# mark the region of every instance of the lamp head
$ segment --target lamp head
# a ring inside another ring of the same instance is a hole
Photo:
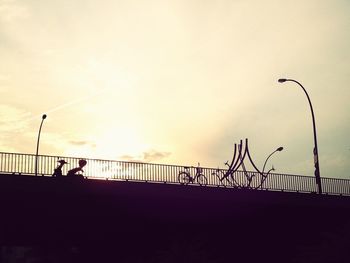
[[[43,120],[46,119],[47,115],[45,114],[43,114],[42,117]]]
[[[283,147],[280,147],[275,150],[277,151],[282,151],[283,149]]]
[[[278,80],[279,83],[283,83],[287,81],[287,79],[283,78],[279,79]]]

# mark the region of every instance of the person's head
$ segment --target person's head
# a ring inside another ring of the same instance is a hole
[[[64,160],[58,160],[58,163],[62,164],[60,165],[69,164]]]
[[[79,166],[80,168],[84,167],[87,163],[87,161],[83,159],[79,160]]]

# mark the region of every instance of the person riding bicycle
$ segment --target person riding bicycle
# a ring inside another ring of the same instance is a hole
[[[62,177],[62,168],[64,164],[69,164],[64,160],[63,159],[58,161],[59,165],[54,169],[54,173],[51,175],[54,177]]]
[[[72,169],[68,171],[67,176],[70,177],[76,176],[83,177],[83,174],[81,174],[84,172],[82,168],[87,164],[87,161],[83,159],[81,160],[79,160],[79,167]],[[79,172],[80,172],[82,173],[78,173]]]

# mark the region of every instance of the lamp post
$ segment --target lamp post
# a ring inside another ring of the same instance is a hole
[[[275,152],[282,151],[283,149],[283,147],[280,147],[278,148],[274,151],[267,157],[263,166],[262,173],[264,174],[266,164],[268,160]]]
[[[47,116],[48,115],[44,114],[42,116],[42,120],[40,126],[38,134],[37,143],[36,151],[35,162],[35,176],[39,175],[38,174],[38,160],[39,144],[41,131],[43,123]]]
[[[322,194],[322,189],[320,173],[319,166],[318,149],[317,142],[316,129],[314,113],[311,101],[309,96],[302,84],[297,81],[293,79],[289,79],[281,78],[282,79],[278,79],[279,84],[280,83],[283,83],[288,81],[297,83],[303,90],[304,91],[306,95],[310,106],[312,117],[313,126],[314,144],[313,154],[314,156],[314,165],[315,169],[314,173],[316,182],[318,189],[318,193],[321,194]]]

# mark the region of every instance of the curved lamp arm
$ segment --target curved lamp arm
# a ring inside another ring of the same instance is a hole
[[[41,131],[43,123],[47,116],[48,115],[44,114],[42,116],[42,120],[40,126],[38,134],[37,143],[36,153],[35,158],[35,176],[39,175],[38,174],[38,160],[39,144]]]
[[[283,147],[280,147],[278,148],[274,151],[267,157],[263,166],[262,173],[263,174],[264,174],[265,168],[266,165],[269,158],[275,153],[279,151],[282,151],[283,149]],[[271,171],[270,169],[269,173]]]

